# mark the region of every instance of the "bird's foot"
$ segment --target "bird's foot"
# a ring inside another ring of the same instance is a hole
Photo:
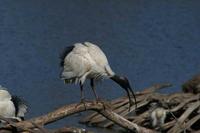
[[[2,128],[6,126],[4,125],[11,126],[12,128],[16,128],[15,122],[19,122],[15,119],[13,118],[5,118],[1,117],[0,120],[1,118],[0,123],[0,128]]]
[[[96,100],[97,103],[101,103],[103,106],[104,111],[106,108],[112,108],[110,103],[102,99],[99,98],[97,99]]]
[[[100,98],[96,98],[96,103],[103,103],[104,101],[104,100]]]
[[[84,104],[84,107],[86,111],[86,102],[85,104],[86,100],[85,99],[81,99],[80,104],[79,102],[76,106],[76,108],[81,105]]]

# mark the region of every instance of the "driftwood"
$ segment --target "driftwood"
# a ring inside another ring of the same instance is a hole
[[[114,127],[117,125],[123,129],[128,130],[134,132],[144,133],[163,132],[175,133],[188,132],[200,132],[200,126],[199,128],[200,118],[200,104],[199,100],[200,98],[200,94],[187,93],[181,92],[170,94],[163,94],[156,92],[159,90],[167,87],[171,87],[171,84],[158,84],[145,89],[141,92],[136,92],[137,104],[137,109],[133,106],[129,109],[129,100],[126,96],[118,98],[113,100],[109,103],[105,101],[100,102],[92,101],[85,102],[85,104],[74,104],[66,105],[54,111],[38,117],[23,121],[19,122],[12,122],[0,117],[0,119],[6,121],[7,123],[0,127],[0,133],[9,133],[13,132],[26,133],[82,133],[90,132],[86,130],[74,127],[62,127],[59,129],[46,129],[45,125],[52,123],[71,115],[82,112],[87,111],[94,111],[94,113],[88,115],[80,120],[81,123],[107,128]],[[167,113],[166,118],[163,123],[156,126],[152,124],[152,118],[151,116],[152,112],[156,110],[156,108],[161,108]],[[155,107],[152,106],[156,103]]]
[[[200,94],[196,94],[188,93],[181,92],[172,94],[165,94],[157,93],[156,91],[165,87],[170,87],[170,84],[159,84],[146,89],[143,91],[136,94],[138,108],[136,110],[134,106],[132,107],[131,108],[131,112],[128,112],[127,107],[128,109],[128,99],[125,97],[119,98],[111,102],[113,105],[113,111],[119,114],[130,121],[139,125],[143,127],[157,131],[172,133],[191,132],[200,132],[200,104],[199,100],[200,98]],[[97,113],[92,113],[84,118],[79,122],[83,123],[93,125],[106,128],[111,127],[116,124],[113,122],[108,120]],[[153,109],[151,106],[152,103],[159,103],[158,107],[162,107],[167,113],[166,118],[164,124],[159,127],[153,127],[152,125],[152,121],[150,116],[152,112],[155,108]]]
[[[64,106],[54,111],[44,115],[28,120],[16,123],[12,123],[5,126],[4,127],[2,130],[4,129],[10,130],[14,128],[20,132],[40,132],[42,133],[53,132],[57,133],[62,132],[67,132],[65,131],[72,132],[78,132],[76,133],[82,132],[86,132],[85,130],[81,130],[76,128],[64,128],[53,131],[51,131],[46,129],[45,130],[43,126],[56,121],[63,118],[76,113],[82,112],[88,110],[92,110],[97,112],[105,117],[110,120],[122,127],[127,129],[131,131],[140,132],[149,132],[149,133],[153,132],[153,131],[143,127],[141,127],[138,125],[134,123],[133,123],[114,112],[109,108],[104,107],[104,104],[102,103],[96,103],[96,101],[91,101],[93,102],[85,102],[85,104],[73,104]]]

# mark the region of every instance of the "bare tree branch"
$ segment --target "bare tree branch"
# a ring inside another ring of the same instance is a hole
[[[97,112],[101,114],[108,119],[112,121],[118,125],[122,127],[132,131],[136,131],[140,133],[144,132],[148,132],[150,133],[154,131],[138,126],[137,124],[131,122],[119,115],[112,111],[111,109],[107,108],[104,109],[104,105],[102,103],[98,103],[91,101],[93,102],[85,102],[85,106],[84,104],[73,104],[64,106],[54,111],[44,115],[28,120],[16,123],[16,125],[15,126],[19,128],[26,129],[34,128],[36,123],[36,125],[45,125],[53,122],[68,116],[73,114],[88,110],[92,110]],[[6,127],[9,128],[9,126]]]

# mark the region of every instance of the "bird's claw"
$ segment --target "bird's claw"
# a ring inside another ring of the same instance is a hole
[[[97,99],[96,100],[97,105],[99,103],[101,103],[103,106],[104,111],[106,108],[111,108],[110,104],[107,102],[99,98]]]
[[[81,99],[80,104],[79,102],[76,106],[76,108],[81,105],[84,104],[85,111],[87,109],[86,106],[86,102],[85,104],[86,100],[85,99]]]
[[[102,99],[98,98],[96,100],[97,105],[99,103],[101,103],[103,106],[104,111],[105,109],[104,101]]]
[[[98,98],[96,99],[96,103],[103,103],[104,101],[102,99]]]

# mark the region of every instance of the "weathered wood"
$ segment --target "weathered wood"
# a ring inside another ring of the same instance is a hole
[[[194,117],[185,124],[185,128],[187,129],[191,127],[193,124],[199,120],[200,120],[200,115],[198,115]]]
[[[44,115],[28,120],[22,122],[14,123],[8,121],[9,124],[3,127],[7,129],[12,129],[12,127],[16,127],[20,133],[32,133],[30,132],[39,133],[49,133],[76,132],[84,133],[84,129],[75,128],[69,127],[63,127],[59,129],[51,130],[46,130],[43,126],[56,121],[64,118],[73,114],[85,111],[96,111],[89,115],[80,122],[98,125],[102,127],[111,127],[114,125],[118,125],[126,129],[134,132],[145,133],[152,133],[158,130],[164,132],[172,133],[189,132],[196,132],[200,131],[200,127],[197,126],[200,119],[200,101],[200,94],[185,93],[181,92],[170,94],[165,94],[157,93],[156,91],[164,87],[169,87],[171,84],[158,84],[143,90],[145,91],[136,93],[137,103],[137,110],[133,105],[128,112],[129,104],[129,98],[125,97],[118,98],[110,102],[111,103],[101,101],[104,103],[93,101],[89,101],[84,104],[72,104],[64,106],[54,111]],[[154,110],[151,103],[156,103],[160,106],[166,110],[167,114],[165,122],[161,127],[152,127],[150,114],[151,115],[152,110]],[[7,131],[0,128],[0,133],[3,132],[10,133],[10,131]],[[192,128],[194,124],[197,127]]]
[[[161,84],[156,84],[150,87],[144,89],[142,92],[138,93],[138,94],[142,95],[150,93],[152,93],[159,90],[165,88],[170,87],[173,85],[169,83],[163,83]]]
[[[144,100],[145,99],[146,99],[154,92],[160,89],[166,88],[167,87],[171,87],[172,85],[168,83],[165,83],[161,84],[156,84],[150,87],[146,88],[141,92],[137,92],[136,95],[138,104],[138,108],[140,107],[140,103],[139,102]],[[111,101],[114,112],[119,113],[123,116],[127,115],[128,114],[130,113],[126,111],[129,106],[127,97],[120,97],[122,98],[118,98],[115,100]],[[97,113],[92,113],[94,114],[89,115],[83,119],[80,120],[80,123],[86,123],[93,124],[106,120],[108,120]],[[133,112],[135,109],[135,107],[131,107],[130,112]],[[110,124],[107,125],[110,126]],[[113,122],[108,122],[111,123]],[[103,127],[105,127],[104,125]]]
[[[136,124],[131,122],[119,115],[114,112],[110,109],[108,108],[104,108],[104,106],[102,103],[91,101],[93,102],[85,102],[85,104],[73,104],[64,106],[54,111],[44,115],[28,120],[16,123],[14,126],[21,129],[30,129],[36,127],[35,124],[38,125],[45,125],[53,122],[68,116],[73,114],[88,110],[92,110],[97,112],[101,114],[108,119],[112,121],[118,125],[124,128],[132,131],[136,131],[140,133],[145,132],[153,132],[153,131],[143,127],[139,126]],[[10,126],[7,126],[7,128],[10,128]]]
[[[176,124],[168,131],[171,133],[177,133],[179,130],[186,129],[186,123],[185,125],[186,120],[191,113],[197,108],[200,106],[200,102],[198,101],[194,103],[191,104],[193,105],[189,106],[191,107],[187,109],[181,116],[178,120]]]
[[[128,107],[128,98],[122,97],[120,101],[119,97],[116,101],[118,102],[111,102],[113,107],[113,111],[116,112],[125,118],[143,127],[149,128],[153,130],[161,130],[158,128],[153,128],[151,124],[150,116],[151,112],[151,103],[153,102],[157,102],[161,103],[161,106],[166,109],[167,114],[167,118],[165,122],[162,126],[162,131],[172,133],[188,131],[190,131],[194,132],[198,130],[200,131],[200,127],[195,129],[192,128],[192,125],[196,124],[197,126],[200,119],[199,115],[200,113],[200,94],[196,94],[180,92],[175,93],[171,94],[166,94],[156,93],[157,89],[158,91],[160,87],[167,86],[168,88],[168,85],[155,85],[152,87],[148,88],[141,92],[136,93],[137,103],[138,107],[136,111],[134,107],[131,107],[131,112],[128,112],[126,108]],[[94,124],[101,127],[112,127],[115,123],[111,122],[113,121],[109,121],[104,117],[103,117],[97,113],[95,114],[91,114],[87,116],[88,117],[82,119],[82,122],[86,121],[90,124]]]
[[[84,129],[72,127],[63,127],[52,131],[52,133],[92,133],[94,132],[88,131],[87,131]]]

